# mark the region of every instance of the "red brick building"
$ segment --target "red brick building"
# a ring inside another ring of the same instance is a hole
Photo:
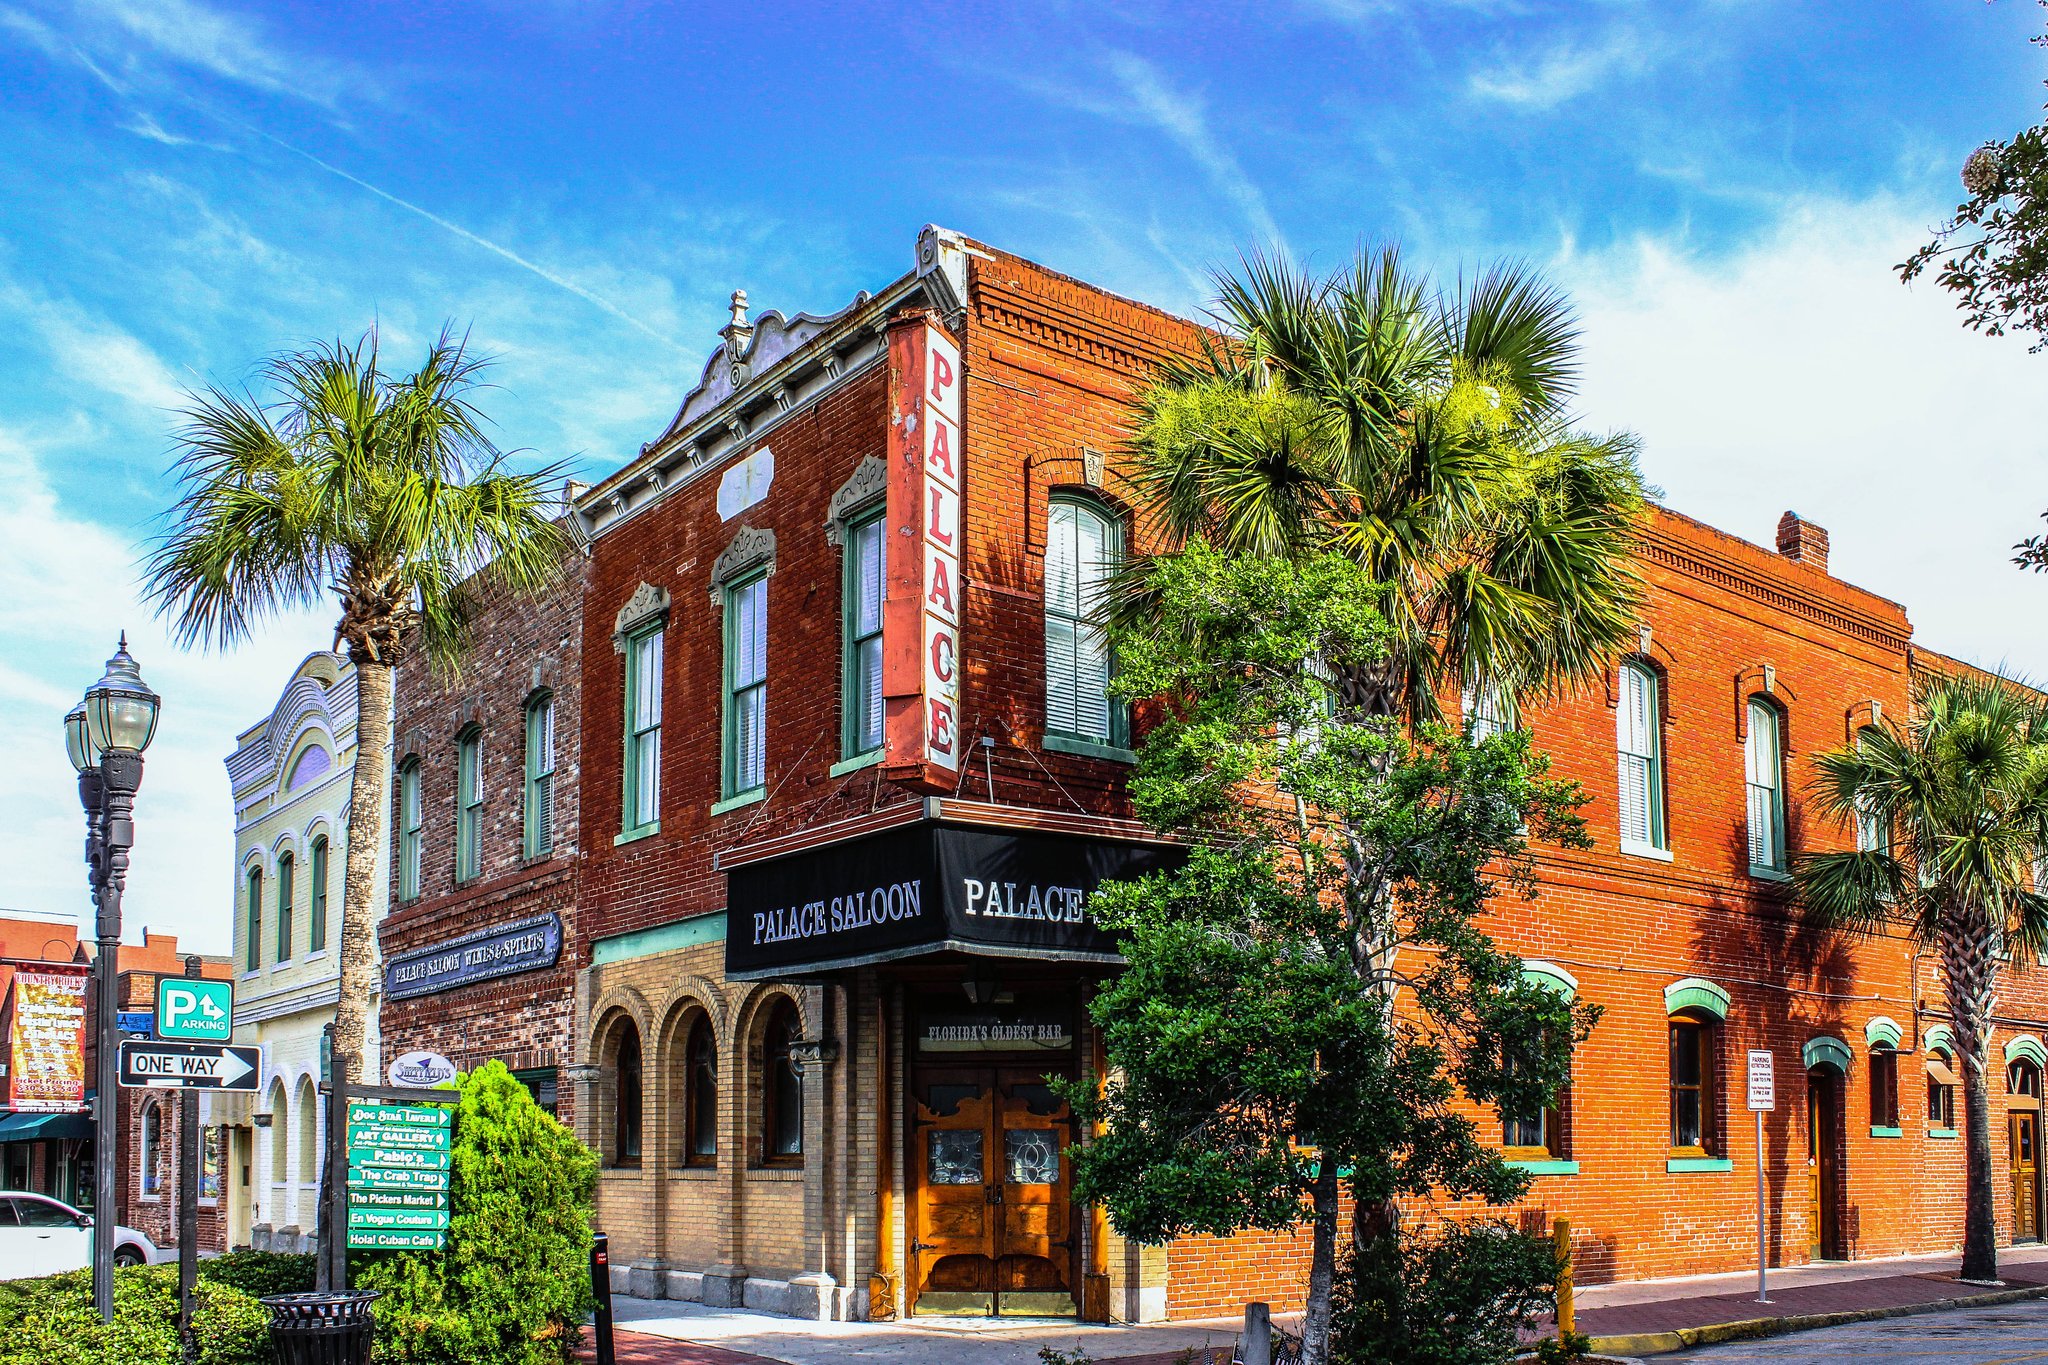
[[[1074,1125],[1041,1081],[1102,1066],[1084,1002],[1114,953],[1088,920],[1086,893],[1100,880],[1174,857],[1127,819],[1128,720],[1102,694],[1109,661],[1088,615],[1103,565],[1145,536],[1112,462],[1131,390],[1158,357],[1191,342],[1190,324],[953,234],[927,228],[912,272],[828,317],[734,314],[698,385],[635,460],[575,500],[589,561],[581,587],[579,724],[559,726],[580,758],[579,836],[557,975],[568,1016],[563,1108],[605,1160],[597,1201],[619,1280],[634,1292],[837,1318],[929,1311],[1186,1317],[1300,1297],[1304,1248],[1286,1237],[1131,1246],[1067,1196]],[[1656,508],[1645,516],[1641,567],[1650,588],[1637,644],[1600,686],[1523,714],[1541,746],[1588,789],[1593,851],[1545,853],[1539,900],[1502,908],[1494,928],[1541,982],[1605,1008],[1558,1112],[1511,1134],[1534,1180],[1527,1215],[1571,1217],[1582,1281],[1736,1269],[1753,1257],[1755,1140],[1741,1087],[1747,1052],[1772,1053],[1779,1100],[1763,1131],[1775,1263],[1953,1247],[1960,1238],[1961,1175],[1933,966],[1904,943],[1815,940],[1787,913],[1785,857],[1857,838],[1806,815],[1807,757],[1907,709],[1916,658],[1904,609],[1829,575],[1824,531],[1787,514],[1775,553]],[[400,689],[401,762],[418,755],[423,809],[460,810],[461,735],[513,726],[536,680],[509,614],[465,692]],[[2039,1120],[2043,973],[2016,963],[1998,1033],[2011,1075],[1994,1088],[2000,1147]],[[415,912],[395,895],[387,955],[486,920],[446,882],[424,880]],[[451,1043],[502,1034],[517,996],[467,987],[436,1005]],[[2005,1236],[2040,1236],[2040,1171],[2015,1160],[1999,1208]],[[416,864],[437,877],[462,840],[427,814]],[[496,895],[510,825],[492,835],[469,903]],[[520,819],[500,776],[483,785],[483,829]]]

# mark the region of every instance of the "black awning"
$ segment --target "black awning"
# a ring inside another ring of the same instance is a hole
[[[947,951],[1059,961],[1118,963],[1117,943],[1092,920],[1087,899],[1103,880],[1135,876],[1177,865],[1185,853],[1174,845],[923,823],[731,869],[727,875],[726,977],[745,980],[829,970]]]

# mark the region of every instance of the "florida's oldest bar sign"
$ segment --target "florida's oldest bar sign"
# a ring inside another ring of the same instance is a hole
[[[961,760],[959,705],[962,505],[961,356],[951,337],[925,314],[912,314],[891,325],[889,347],[891,410],[886,518],[883,686],[887,705],[885,766],[894,778],[925,781],[939,790],[952,790]]]

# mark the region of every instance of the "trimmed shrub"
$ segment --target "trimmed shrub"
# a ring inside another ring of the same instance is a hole
[[[445,1249],[437,1252],[358,1252],[351,1256],[351,1286],[382,1291],[375,1305],[379,1365],[548,1365],[568,1359],[592,1304],[588,1263],[598,1158],[537,1104],[501,1061],[492,1061],[458,1081],[461,1097],[455,1118],[451,1174],[451,1225]]]
[[[1342,1267],[1333,1306],[1331,1358],[1340,1365],[1498,1365],[1517,1354],[1520,1331],[1553,1306],[1558,1263],[1552,1243],[1497,1220],[1444,1221],[1425,1231],[1401,1230],[1395,1237],[1378,1239],[1369,1253],[1353,1257]]]
[[[93,1306],[90,1270],[0,1285],[0,1365],[178,1365],[182,1358],[178,1336],[178,1280],[175,1266],[121,1268],[115,1272],[115,1319],[103,1324]],[[195,1288],[195,1332],[201,1365],[266,1365],[270,1358],[268,1311],[240,1289],[201,1278]]]
[[[244,1250],[198,1261],[199,1278],[235,1288],[255,1298],[281,1294],[312,1291],[316,1285],[315,1259],[312,1255]]]

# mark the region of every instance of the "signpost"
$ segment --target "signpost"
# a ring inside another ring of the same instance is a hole
[[[1769,1303],[1766,1266],[1767,1262],[1763,1115],[1775,1109],[1774,1054],[1767,1050],[1750,1050],[1747,1054],[1747,1105],[1755,1116],[1758,1271],[1758,1303]]]
[[[417,1091],[398,1101],[387,1089],[366,1100],[349,1099],[346,1108],[346,1245],[356,1249],[440,1249],[450,1221],[449,1193],[453,1094]]]

